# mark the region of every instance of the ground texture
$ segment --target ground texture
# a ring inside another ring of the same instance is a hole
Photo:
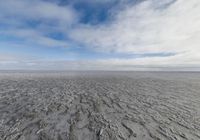
[[[45,73],[8,73],[4,72],[0,74],[0,139],[5,140],[200,140],[200,73],[154,72],[97,72]]]

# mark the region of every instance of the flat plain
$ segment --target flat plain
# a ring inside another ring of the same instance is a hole
[[[0,72],[0,139],[3,140],[200,140],[200,73],[196,72],[99,72],[90,71],[86,72]]]

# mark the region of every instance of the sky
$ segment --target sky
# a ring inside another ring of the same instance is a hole
[[[200,0],[0,0],[0,70],[200,70]]]

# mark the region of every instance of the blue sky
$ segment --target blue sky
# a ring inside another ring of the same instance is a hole
[[[199,51],[200,35],[200,2],[196,0],[187,1],[185,0],[93,0],[8,0],[0,0],[0,69],[42,69],[49,70],[54,69],[63,70],[67,69],[90,70],[133,70],[136,68],[150,68],[154,67],[158,68],[183,67],[199,67],[200,59]]]

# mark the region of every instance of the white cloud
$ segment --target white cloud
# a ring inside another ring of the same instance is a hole
[[[12,36],[23,40],[23,44],[12,42],[1,41],[0,46],[18,46],[35,45],[52,47],[53,46],[60,46],[58,47],[68,46],[68,41],[57,40],[47,36],[46,35],[53,32],[61,32],[67,36],[70,35],[73,40],[82,43],[90,49],[97,51],[104,52],[129,54],[168,53],[172,53],[177,55],[161,57],[157,56],[155,57],[149,56],[131,59],[120,58],[78,61],[52,61],[32,59],[28,56],[22,57],[11,55],[0,54],[0,69],[4,68],[8,68],[12,69],[17,68],[21,69],[25,68],[46,69],[78,69],[76,70],[85,69],[102,69],[107,70],[116,69],[127,69],[127,70],[139,68],[145,69],[151,66],[160,67],[170,66],[173,67],[181,67],[183,66],[200,67],[200,46],[200,0],[177,0],[175,3],[174,0],[149,0],[143,1],[135,5],[129,5],[125,2],[129,0],[120,0],[123,4],[123,8],[117,12],[115,10],[113,13],[112,21],[97,25],[80,25],[78,22],[78,14],[69,6],[60,6],[55,3],[53,3],[37,0],[0,0],[0,16],[1,24],[5,24],[8,28],[2,26],[0,29],[0,36]],[[39,27],[33,28],[25,25],[26,20],[29,21],[33,20],[42,22]],[[103,3],[110,2],[116,0],[97,0],[93,1],[87,0],[88,2]],[[72,29],[70,29],[74,22],[76,26]]]
[[[75,11],[71,8],[66,6],[64,7],[58,5],[54,3],[47,2],[38,0],[32,0],[34,1],[28,0],[9,0],[3,1],[5,0],[0,0],[0,5],[1,13],[0,15],[3,16],[14,18],[18,18],[34,20],[34,19],[39,20],[52,20],[55,22],[60,22],[66,24],[70,24],[76,20],[76,15]]]
[[[65,47],[69,46],[68,40],[58,40],[48,36],[49,33],[60,32],[64,34],[64,38],[67,32],[71,25],[77,22],[78,16],[74,9],[69,6],[60,6],[55,3],[52,3],[39,0],[9,0],[3,1],[5,0],[0,0],[0,19],[1,23],[0,32],[0,36],[5,36],[8,38],[16,38],[16,40],[23,40],[23,45],[29,46],[30,44],[39,46],[52,47],[54,46],[59,47]],[[36,22],[40,23],[36,27],[32,27],[31,22],[33,25],[38,23]],[[12,44],[12,40],[8,43]]]
[[[115,59],[114,62],[121,63],[126,63],[126,62],[130,65],[138,65],[136,64],[145,65],[159,65],[163,64],[170,65],[178,64],[181,65],[185,65],[200,64],[200,54],[199,56],[200,48],[199,46],[200,42],[200,1],[196,0],[178,0],[173,3],[172,0],[167,0],[163,1],[157,0],[148,0],[135,5],[127,5],[126,8],[118,12],[116,16],[114,16],[114,20],[109,23],[103,25],[93,26],[88,26],[81,25],[78,29],[72,30],[71,35],[72,38],[91,47],[93,50],[108,52],[129,53],[164,53],[168,52],[177,54],[175,56],[163,57],[148,57],[136,59],[120,60],[122,59]]]
[[[46,36],[45,35],[46,32],[41,32],[37,30],[31,29],[10,29],[12,30],[7,29],[6,31],[0,31],[0,35],[5,36],[13,36],[18,38],[19,39],[24,39],[23,44],[32,44],[41,46],[52,47],[68,47],[69,43],[67,41],[59,40],[54,39]],[[12,43],[13,45],[17,43],[13,42],[15,43],[9,42],[10,46]],[[18,45],[20,44],[19,42]],[[1,42],[3,42],[2,40]],[[2,43],[1,44],[2,46]]]

